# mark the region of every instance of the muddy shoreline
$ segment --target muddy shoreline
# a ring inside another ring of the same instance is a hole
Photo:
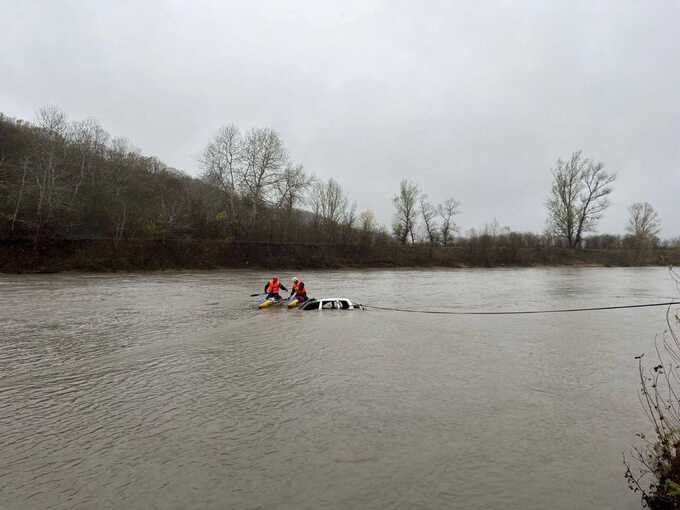
[[[573,250],[558,248],[493,247],[487,250],[471,250],[466,246],[441,247],[424,245],[404,246],[394,244],[382,245],[283,244],[260,242],[239,242],[204,240],[136,240],[115,241],[108,239],[69,240],[59,239],[34,243],[29,240],[0,240],[0,273],[50,273],[66,271],[106,272],[181,269],[264,268],[336,269],[340,268],[439,267],[457,268],[476,267],[590,266],[612,266],[619,267],[680,265],[680,249],[657,249],[644,251],[620,249],[604,250]]]

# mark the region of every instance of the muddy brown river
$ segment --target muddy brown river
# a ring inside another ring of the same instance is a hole
[[[655,335],[665,330],[665,308],[550,315],[504,316],[423,315],[382,311],[290,311],[280,308],[260,311],[250,294],[261,290],[270,275],[255,271],[118,274],[0,275],[0,508],[66,508],[404,509],[429,508],[504,509],[639,509],[639,499],[627,490],[621,456],[634,444],[634,432],[650,430],[637,400],[636,354],[652,352]],[[344,296],[361,303],[427,309],[508,310],[644,303],[678,296],[666,269],[559,268],[555,269],[300,271],[312,296]],[[292,272],[280,275],[288,286]]]

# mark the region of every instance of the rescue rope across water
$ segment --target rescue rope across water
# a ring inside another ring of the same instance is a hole
[[[361,304],[366,309],[410,313],[450,315],[515,315],[538,314],[563,313],[628,309],[654,307],[669,307],[673,305],[680,305],[680,301],[664,302],[624,305],[593,307],[555,309],[529,310],[507,311],[464,311],[442,310],[423,310],[378,306],[366,304]]]

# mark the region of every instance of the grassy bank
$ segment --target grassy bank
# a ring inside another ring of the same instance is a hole
[[[561,248],[536,248],[500,246],[483,247],[467,244],[448,247],[422,245],[404,246],[395,244],[381,245],[282,244],[270,243],[199,240],[52,240],[35,244],[26,240],[0,241],[0,272],[17,273],[74,271],[97,271],[101,272],[176,269],[256,268],[329,268],[352,267],[478,267],[558,265],[640,266],[649,265],[680,265],[680,249],[651,249],[642,251],[629,249],[587,250],[573,250]]]

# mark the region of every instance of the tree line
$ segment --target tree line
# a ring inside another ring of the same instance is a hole
[[[274,237],[286,241],[308,241],[344,244],[358,242],[372,243],[378,238],[385,240],[388,236],[377,224],[374,213],[369,210],[358,213],[356,203],[351,203],[340,184],[332,178],[325,181],[307,173],[302,165],[291,160],[278,133],[268,128],[252,129],[244,133],[236,125],[226,125],[219,129],[203,151],[200,160],[204,181],[219,190],[222,207],[221,216],[229,239],[270,240]]]
[[[51,106],[41,108],[32,124],[0,115],[0,238],[47,239],[112,239],[116,242],[129,239],[211,239],[276,243],[381,244],[456,246],[475,251],[493,246],[544,249],[551,247],[614,249],[660,246],[660,216],[647,201],[631,205],[626,236],[593,235],[607,208],[617,175],[605,171],[604,164],[584,157],[579,151],[565,161],[560,159],[552,170],[553,181],[546,204],[548,225],[542,234],[516,233],[494,221],[480,229],[469,229],[464,236],[457,221],[462,205],[453,196],[436,205],[414,182],[404,179],[393,199],[394,219],[390,233],[378,223],[372,210],[358,211],[336,179],[320,180],[291,158],[278,132],[268,128],[256,128],[244,131],[232,124],[219,128],[203,149],[198,162],[202,173],[197,179],[166,165],[156,157],[144,155],[126,139],[113,137],[95,120],[70,121],[61,109]],[[677,239],[665,245],[680,245]]]
[[[610,204],[609,196],[613,191],[616,174],[605,171],[603,163],[590,160],[577,151],[567,160],[558,159],[556,166],[552,171],[553,182],[546,203],[547,215],[546,228],[541,236],[524,235],[524,244],[528,246],[554,246],[570,248],[625,249],[653,248],[663,246],[680,246],[680,238],[663,242],[658,238],[661,228],[661,220],[656,210],[647,202],[636,202],[628,208],[629,217],[625,228],[626,236],[602,235],[592,235]],[[393,198],[395,209],[392,231],[394,238],[404,244],[426,243],[445,246],[449,245],[460,230],[454,219],[460,211],[460,202],[452,198],[435,206],[429,202],[427,194],[423,193],[415,183],[405,179],[400,184],[399,191]],[[502,227],[495,221],[479,230],[470,229],[465,239],[457,237],[456,242],[461,243],[485,236],[490,243],[513,233],[509,227]]]
[[[30,123],[0,115],[0,237],[40,240],[59,238],[76,239],[155,239],[180,238],[244,241],[319,243],[366,243],[387,242],[390,236],[378,226],[372,211],[358,212],[338,183],[332,179],[325,181],[306,173],[303,167],[291,160],[279,135],[271,129],[257,128],[244,133],[232,125],[221,127],[203,150],[200,160],[202,176],[195,178],[166,165],[157,158],[144,155],[124,138],[113,138],[96,120],[70,121],[60,109],[51,106],[40,109],[34,122]]]

